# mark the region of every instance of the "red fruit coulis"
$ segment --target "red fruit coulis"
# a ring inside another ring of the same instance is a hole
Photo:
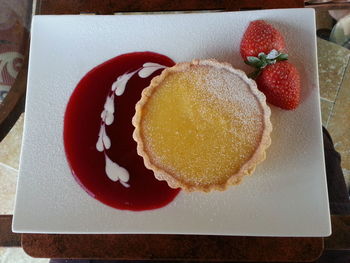
[[[129,187],[125,187],[118,181],[114,182],[107,177],[105,170],[105,158],[104,153],[97,150],[96,145],[101,125],[101,112],[103,111],[106,98],[111,91],[111,87],[118,77],[126,73],[139,69],[144,63],[149,62],[157,63],[166,66],[173,66],[174,62],[166,56],[151,52],[137,52],[121,55],[105,62],[88,72],[78,84],[70,98],[66,110],[64,120],[64,143],[66,156],[74,177],[88,194],[105,204],[118,209],[138,211],[160,208],[171,202],[180,191],[169,187],[166,182],[155,179],[152,171],[145,168],[142,157],[136,153],[136,143],[131,136],[134,130],[131,120],[135,112],[135,105],[141,97],[142,90],[149,85],[152,78],[162,72],[158,70],[147,78],[140,78],[137,73],[130,79],[123,94],[114,98],[114,122],[105,128],[111,141],[111,146],[106,152],[109,158],[129,172]]]

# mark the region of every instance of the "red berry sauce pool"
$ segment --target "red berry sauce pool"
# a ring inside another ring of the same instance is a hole
[[[142,157],[136,153],[136,143],[131,136],[134,130],[131,120],[135,112],[135,105],[141,97],[142,90],[149,85],[152,78],[161,73],[162,68],[153,67],[157,65],[171,66],[175,63],[166,56],[151,52],[137,52],[121,55],[105,62],[88,72],[78,84],[70,98],[66,110],[64,120],[64,143],[66,156],[73,174],[80,185],[92,196],[106,205],[119,209],[138,211],[160,208],[171,202],[180,191],[169,187],[166,182],[155,179],[152,171],[145,168]],[[130,76],[124,89],[111,87],[119,77],[133,72]],[[113,180],[108,177],[106,170],[112,171],[117,170],[122,172],[119,178]],[[137,73],[146,65],[150,65],[152,74],[148,77],[149,73],[142,77]]]

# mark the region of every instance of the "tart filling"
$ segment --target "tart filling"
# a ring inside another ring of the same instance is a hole
[[[180,63],[163,71],[161,75],[152,79],[150,86],[143,90],[141,99],[136,105],[136,112],[132,122],[135,127],[133,136],[137,143],[138,154],[142,156],[146,167],[152,170],[157,179],[167,181],[170,187],[176,188],[180,187],[188,191],[197,191],[224,190],[229,185],[238,184],[244,175],[251,174],[258,163],[265,159],[265,151],[271,141],[269,135],[272,129],[270,121],[270,110],[265,101],[265,97],[257,88],[255,82],[247,78],[244,72],[236,69],[226,63],[220,63],[215,60],[195,60],[190,63]]]

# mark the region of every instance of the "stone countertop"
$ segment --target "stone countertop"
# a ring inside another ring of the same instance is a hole
[[[342,160],[342,166],[345,179],[349,190],[350,184],[350,100],[350,50],[343,48],[340,46],[322,39],[318,39],[317,45],[318,47],[318,62],[320,87],[321,103],[322,123],[329,131],[333,139],[336,150],[341,154]]]

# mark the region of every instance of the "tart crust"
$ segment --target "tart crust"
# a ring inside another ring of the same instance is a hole
[[[270,134],[272,130],[272,125],[270,121],[271,110],[266,103],[266,99],[264,94],[258,90],[255,81],[251,79],[249,79],[243,71],[234,68],[228,63],[223,63],[213,59],[207,59],[203,60],[194,60],[190,62],[179,63],[172,67],[165,69],[160,75],[153,78],[149,86],[143,90],[141,98],[135,107],[136,111],[132,121],[135,128],[133,135],[134,140],[137,142],[137,151],[139,155],[143,157],[144,163],[147,168],[153,171],[156,178],[161,181],[166,181],[171,188],[181,188],[189,192],[196,191],[208,192],[215,190],[224,191],[231,185],[236,185],[240,184],[244,176],[252,174],[258,164],[265,160],[266,156],[266,149],[270,146],[271,142]],[[240,77],[249,87],[251,92],[255,97],[260,105],[263,123],[263,128],[260,142],[249,160],[242,165],[237,173],[231,175],[226,182],[219,184],[207,184],[203,185],[199,184],[189,184],[185,181],[164,170],[151,160],[150,155],[146,148],[142,133],[141,124],[143,116],[143,108],[146,104],[148,100],[163,81],[171,74],[175,72],[184,72],[188,70],[192,67],[199,65],[208,66],[221,69],[225,69],[230,72]]]

